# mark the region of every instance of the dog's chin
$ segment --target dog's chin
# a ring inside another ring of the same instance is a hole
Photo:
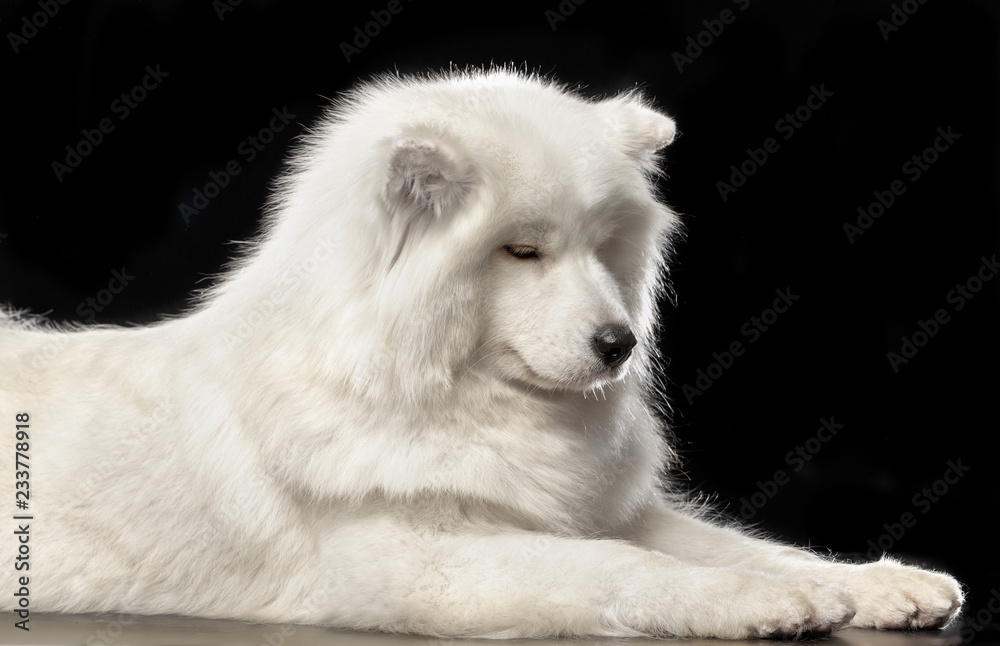
[[[603,366],[589,370],[567,371],[558,375],[547,375],[543,371],[535,369],[517,354],[518,364],[513,370],[508,371],[508,377],[531,389],[537,390],[585,393],[600,389],[622,379],[626,373],[629,362],[613,367],[607,367]]]

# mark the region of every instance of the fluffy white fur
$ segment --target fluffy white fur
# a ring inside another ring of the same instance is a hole
[[[661,475],[671,456],[645,385],[656,381],[652,359],[659,278],[677,218],[654,197],[655,151],[672,141],[675,124],[635,94],[588,101],[546,80],[501,69],[414,79],[387,78],[362,86],[340,102],[306,141],[279,182],[261,239],[191,313],[147,327],[59,329],[24,316],[0,316],[0,413],[3,456],[12,464],[14,414],[27,411],[31,424],[32,610],[56,612],[170,613],[443,635],[492,637],[673,635],[736,638],[818,634],[846,625],[901,629],[943,626],[957,613],[963,594],[954,578],[885,561],[861,565],[841,564],[702,519],[669,499]],[[638,344],[623,364],[603,360],[594,338],[611,324],[621,353],[629,330]],[[6,505],[14,500],[12,466],[0,483]],[[13,555],[17,543],[6,530],[5,554]]]

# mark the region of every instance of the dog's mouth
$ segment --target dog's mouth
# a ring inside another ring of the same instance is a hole
[[[514,348],[509,348],[508,352],[520,369],[520,374],[514,378],[535,389],[542,389],[548,391],[561,391],[584,392],[594,390],[618,380],[624,375],[628,365],[627,358],[611,366],[601,366],[597,369],[557,378],[544,375],[537,370]]]

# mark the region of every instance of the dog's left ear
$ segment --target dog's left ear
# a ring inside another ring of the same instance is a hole
[[[673,141],[677,133],[676,124],[671,118],[647,106],[640,96],[630,95],[609,100],[613,111],[612,122],[628,153],[645,161],[652,153],[665,147]]]
[[[639,147],[648,152],[654,152],[672,143],[677,133],[676,125],[673,119],[663,114],[643,106],[636,109],[639,125],[637,134]]]
[[[386,200],[392,210],[401,210],[410,214],[429,213],[439,217],[461,203],[470,191],[475,181],[474,168],[459,146],[440,134],[421,129],[402,134],[392,140],[384,192]]]

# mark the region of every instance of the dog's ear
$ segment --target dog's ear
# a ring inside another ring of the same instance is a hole
[[[475,180],[474,168],[459,146],[440,134],[424,129],[416,129],[400,135],[391,142],[384,196],[391,210],[405,212],[409,214],[428,213],[438,217],[460,204],[471,190]]]
[[[673,119],[663,114],[644,106],[635,108],[638,125],[636,135],[639,148],[646,152],[654,152],[669,145],[674,139],[677,132],[675,123]]]
[[[639,95],[632,94],[612,99],[607,102],[612,111],[611,121],[614,129],[624,144],[629,154],[644,161],[648,160],[651,154],[665,147],[673,141],[677,133],[676,124],[670,117],[649,107]]]

